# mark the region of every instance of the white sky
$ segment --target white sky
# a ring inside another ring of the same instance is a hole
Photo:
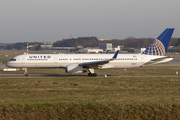
[[[69,38],[69,34],[70,35],[75,38],[80,37],[95,36],[101,39],[123,39],[129,36],[133,36],[137,38],[148,37],[156,38],[168,27],[175,28],[175,33],[174,31],[173,37],[180,37],[180,0],[0,0],[0,42],[7,43],[29,41],[27,42],[39,41],[37,42],[49,41],[54,42],[60,39],[64,39]]]

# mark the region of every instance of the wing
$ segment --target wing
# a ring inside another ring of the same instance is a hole
[[[103,65],[109,63],[111,61],[115,60],[117,57],[119,50],[117,51],[116,52],[112,58],[108,60],[97,61],[89,62],[85,62],[78,65],[85,67],[90,68],[94,67],[92,68],[97,68],[101,65]]]

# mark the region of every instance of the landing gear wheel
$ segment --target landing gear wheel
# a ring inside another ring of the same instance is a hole
[[[95,77],[98,75],[95,73],[92,75]]]
[[[90,77],[94,76],[92,77],[96,77],[98,75],[96,73],[92,74],[93,73],[88,73],[89,78]]]
[[[88,73],[88,76],[91,77],[94,75],[92,73]]]
[[[28,74],[25,74],[25,77],[28,77]]]

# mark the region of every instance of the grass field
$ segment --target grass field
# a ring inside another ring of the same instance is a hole
[[[16,78],[7,79],[1,78],[0,81],[0,88],[1,94],[0,101],[1,101],[0,105],[13,104],[35,104],[52,103],[54,104],[60,102],[64,102],[69,103],[73,102],[77,103],[82,102],[88,102],[111,103],[180,103],[180,85],[179,78],[132,78],[133,77],[127,78],[104,78],[106,79],[100,78],[91,78],[87,77],[83,78],[79,77],[77,78],[20,78],[22,79]]]
[[[0,78],[0,117],[5,119],[10,118],[17,119],[32,119],[32,117],[38,119],[58,119],[62,118],[67,119],[93,119],[97,118],[102,119],[159,119],[159,118],[163,119],[167,118],[172,119],[179,119],[180,104],[180,82],[179,78],[165,77],[160,78],[152,77],[135,78],[131,77],[123,78],[114,77],[104,78],[99,77],[95,78],[85,77],[76,77],[78,78],[71,77],[65,78]]]

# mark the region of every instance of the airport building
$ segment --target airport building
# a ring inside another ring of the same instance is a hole
[[[118,50],[122,52],[122,51],[124,47],[125,46],[119,45],[121,46],[113,46],[112,43],[101,43],[100,45],[99,43],[99,48],[103,50],[103,51],[107,51],[108,50],[114,52]]]
[[[167,52],[180,52],[180,46],[175,47],[173,46],[169,46]]]
[[[45,50],[47,50],[48,48],[48,50],[53,48],[53,45],[41,45],[41,48]]]
[[[52,50],[59,50],[59,52],[75,52],[76,47],[53,47]]]
[[[101,43],[100,45],[99,43],[99,48],[102,49],[104,50],[102,51],[108,51],[106,50],[112,51],[112,43]]]
[[[118,50],[121,52],[122,52],[122,51],[124,47],[125,46],[113,46],[112,51],[114,52]]]
[[[82,48],[84,49],[79,49],[78,52],[83,53],[100,53],[104,51],[101,49],[87,48]]]
[[[134,53],[141,53],[147,49],[145,48],[134,48]]]

